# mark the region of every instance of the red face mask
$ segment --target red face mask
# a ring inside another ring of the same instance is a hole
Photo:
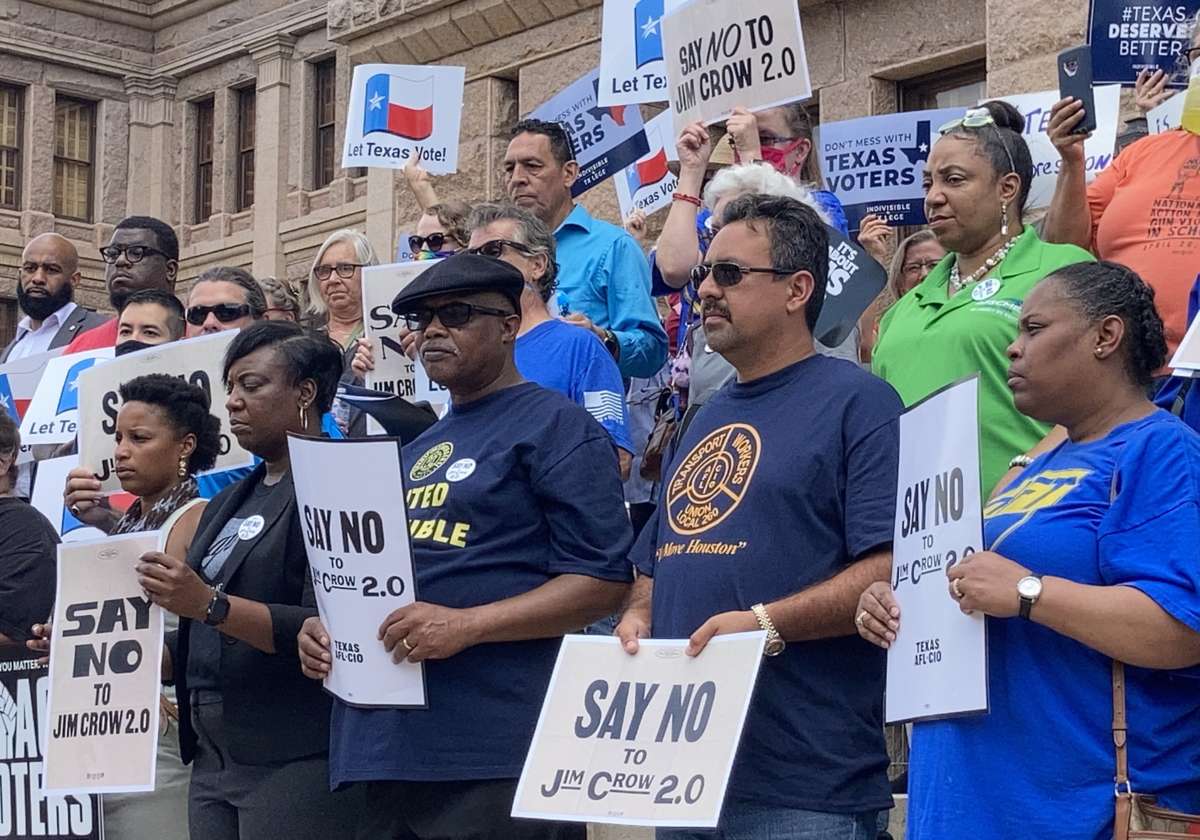
[[[762,159],[779,172],[790,177],[796,177],[801,167],[799,163],[793,166],[787,166],[787,157],[795,151],[807,138],[798,137],[782,149],[774,146],[761,148]]]

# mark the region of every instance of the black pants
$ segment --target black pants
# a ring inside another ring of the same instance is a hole
[[[410,782],[394,781],[366,783],[366,805],[359,827],[358,840],[490,840],[586,840],[586,825],[582,823],[558,823],[545,821],[515,819],[510,816],[517,783],[516,779],[443,782]]]

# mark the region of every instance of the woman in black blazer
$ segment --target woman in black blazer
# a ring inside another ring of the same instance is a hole
[[[142,584],[154,602],[181,616],[178,634],[168,640],[170,663],[164,662],[164,674],[175,679],[180,710],[180,744],[183,760],[194,764],[188,810],[191,837],[206,840],[323,840],[352,835],[359,804],[353,794],[331,793],[328,785],[329,697],[300,673],[295,639],[304,620],[317,614],[291,478],[287,433],[319,434],[321,415],[330,409],[341,368],[341,354],[333,343],[287,322],[261,322],[243,331],[228,348],[223,370],[232,432],[243,447],[263,460],[248,477],[222,491],[206,508],[185,561],[158,553],[145,555],[139,569]]]

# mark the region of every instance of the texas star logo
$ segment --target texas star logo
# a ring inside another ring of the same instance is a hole
[[[673,531],[683,536],[701,533],[717,525],[735,510],[744,496],[755,471],[762,449],[759,435],[753,427],[742,423],[734,423],[716,429],[699,442],[680,463],[667,489],[668,521]]]
[[[433,474],[450,459],[454,448],[451,442],[443,442],[435,445],[426,451],[413,465],[409,474],[410,480],[419,481],[426,479]]]

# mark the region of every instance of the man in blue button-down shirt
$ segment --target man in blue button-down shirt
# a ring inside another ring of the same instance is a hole
[[[568,320],[596,332],[616,359],[624,378],[654,376],[666,360],[667,340],[652,299],[649,266],[638,244],[623,229],[591,217],[583,207],[574,203],[570,189],[580,173],[569,138],[560,124],[526,119],[515,126],[505,159],[508,193],[514,203],[536,214],[555,234],[559,267],[558,292],[560,308]]]

